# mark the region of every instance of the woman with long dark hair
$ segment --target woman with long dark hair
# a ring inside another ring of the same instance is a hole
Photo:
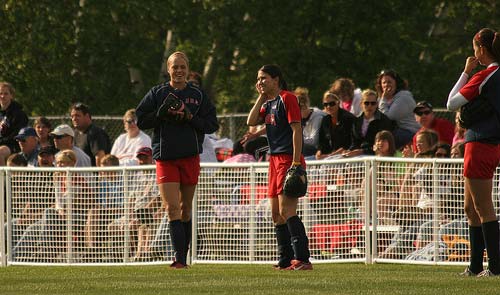
[[[298,198],[289,196],[284,193],[283,186],[288,169],[305,169],[305,162],[302,152],[303,138],[301,122],[301,113],[297,98],[292,92],[286,91],[287,87],[280,68],[275,65],[265,65],[258,70],[256,88],[259,95],[247,118],[247,124],[253,126],[265,123],[267,136],[270,148],[268,197],[270,197],[272,216],[275,227],[279,256],[279,262],[274,268],[292,270],[312,270],[312,265],[309,260],[310,255],[307,235],[303,224],[297,213]]]
[[[492,181],[494,173],[500,161],[500,73],[499,69],[500,51],[500,34],[488,28],[484,28],[474,35],[472,42],[474,55],[467,58],[464,70],[456,84],[449,94],[447,105],[448,110],[456,111],[462,106],[480,99],[484,99],[490,104],[493,111],[491,115],[483,116],[469,126],[465,133],[464,173],[465,180],[465,199],[464,204],[469,226],[470,248],[470,264],[461,275],[468,276],[495,276],[500,274],[499,226],[492,199]],[[488,258],[488,269],[483,270],[483,261],[484,249],[486,249]],[[472,75],[472,71],[479,65],[485,66],[486,68]]]

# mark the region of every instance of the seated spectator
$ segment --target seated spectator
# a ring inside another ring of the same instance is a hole
[[[0,166],[5,166],[8,156],[19,151],[19,146],[14,137],[17,135],[20,129],[28,125],[28,118],[22,109],[22,106],[16,101],[14,101],[15,95],[15,89],[9,82],[0,82]]]
[[[456,144],[457,143],[466,141],[465,140],[465,133],[466,129],[460,126],[459,119],[460,112],[456,112],[455,117],[455,123],[454,134],[452,142],[452,146]]]
[[[116,156],[119,160],[121,166],[139,165],[135,156],[135,151],[139,148],[144,146],[151,147],[151,138],[137,127],[137,118],[135,113],[135,109],[130,109],[126,111],[123,117],[123,121],[125,133],[122,134],[117,137],[111,149],[111,154]]]
[[[74,144],[86,153],[90,157],[92,166],[99,166],[101,160],[106,154],[110,153],[111,145],[108,134],[101,128],[93,124],[89,106],[82,103],[76,103],[71,106],[70,112],[71,116],[71,120],[75,129],[74,136]]]
[[[413,150],[416,151],[416,135],[421,131],[430,129],[435,131],[438,135],[440,143],[445,143],[451,145],[453,140],[454,132],[454,127],[452,123],[445,119],[435,117],[433,110],[433,106],[429,103],[425,101],[420,101],[416,106],[414,110],[415,118],[421,127],[413,137]]]
[[[205,134],[203,143],[202,147],[203,151],[200,155],[200,162],[218,162],[215,149],[213,144],[213,140],[212,140],[210,135],[206,134]]]
[[[95,258],[104,253],[104,243],[107,239],[108,235],[107,229],[109,224],[114,220],[123,214],[124,202],[124,196],[122,175],[119,171],[99,170],[96,200],[93,207],[89,208],[88,218],[85,230],[85,234],[86,244],[90,251],[91,256]],[[101,160],[100,167],[115,167],[120,165],[119,160],[116,156],[107,153]]]
[[[77,174],[68,175],[67,172],[54,172],[55,205],[45,210],[44,217],[44,228],[42,231],[42,240],[45,244],[45,253],[52,259],[58,255],[70,250],[67,237],[68,232],[67,229],[68,214],[71,214],[73,242],[74,251],[84,249],[86,240],[87,224],[89,209],[93,207],[94,200],[91,197],[87,179]],[[77,160],[76,154],[71,149],[60,151],[56,156],[56,167],[75,167]],[[71,191],[69,191],[67,186],[68,180],[71,184]],[[70,212],[67,208],[71,208]]]
[[[458,142],[452,146],[450,153],[450,157],[453,158],[462,158],[464,157],[465,147],[465,143],[463,142]]]
[[[241,139],[234,143],[232,152],[231,156],[233,156],[241,153],[245,153],[256,156],[256,160],[259,160],[258,151],[263,148],[268,147],[265,124],[260,126],[250,126],[248,131]]]
[[[33,127],[35,130],[39,140],[39,143],[40,147],[50,146],[54,146],[53,140],[50,136],[50,132],[52,131],[52,125],[50,121],[45,117],[39,117],[33,122]]]
[[[373,147],[374,154],[377,156],[386,157],[391,157],[395,156],[396,152],[395,141],[393,134],[389,131],[385,130],[378,132],[375,137],[375,143]]]
[[[322,118],[319,134],[319,140],[318,149],[316,153],[316,159],[324,159],[330,156],[336,155],[347,149],[351,146],[351,134],[355,119],[355,116],[349,112],[339,107],[340,101],[339,97],[328,91],[323,94],[323,101],[324,111],[328,114]]]
[[[34,128],[30,127],[23,127],[19,132],[15,137],[15,138],[19,145],[21,150],[20,154],[25,158],[27,162],[29,167],[34,167],[38,165],[38,161],[37,157],[39,150],[38,138]]]
[[[329,91],[335,94],[339,97],[341,102],[339,107],[357,116],[362,112],[360,103],[361,99],[361,89],[355,87],[354,83],[351,79],[347,78],[340,78],[335,80],[330,87]]]
[[[45,146],[40,148],[37,159],[39,168],[40,167],[54,167],[55,161],[55,155],[57,151],[55,147],[48,145],[50,146]]]
[[[91,160],[89,156],[82,150],[73,144],[74,132],[72,128],[69,125],[63,124],[58,126],[50,133],[54,140],[55,147],[59,150],[71,150],[75,153],[76,157],[76,167],[87,167],[91,166]]]
[[[413,112],[416,105],[415,101],[411,92],[407,90],[407,83],[400,77],[398,73],[393,70],[384,70],[378,76],[375,87],[379,97],[379,110],[383,113],[390,119],[396,121],[397,127],[393,132],[396,142],[396,148],[399,149],[411,142],[414,135],[420,128],[420,126],[416,121]]]
[[[309,92],[307,88],[297,87],[294,92],[298,99],[301,112],[303,131],[303,147],[302,152],[305,157],[315,156],[317,149],[318,151],[319,135],[319,131],[321,124],[322,118],[327,114],[315,107],[311,108],[310,103]]]
[[[443,143],[441,143],[437,145],[436,151],[434,156],[437,158],[450,158],[451,154],[451,147],[449,144]]]
[[[356,119],[352,131],[352,142],[349,150],[344,152],[342,156],[349,157],[364,155],[373,155],[374,153],[373,148],[375,141],[376,134],[380,131],[385,130],[392,131],[396,124],[377,109],[378,102],[376,92],[370,89],[362,91],[362,99],[361,104],[362,108],[362,112]]]

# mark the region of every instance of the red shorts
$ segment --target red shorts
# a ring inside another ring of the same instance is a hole
[[[195,185],[198,183],[198,179],[200,172],[200,158],[198,154],[196,156],[185,158],[173,160],[168,160],[164,161],[160,160],[156,160],[156,166],[157,182],[158,184],[172,182],[189,185]]]
[[[495,171],[497,167],[500,162],[500,145],[494,144],[490,144],[478,142],[468,142],[465,144],[464,161],[464,176],[468,178],[475,179],[492,179]]]
[[[269,161],[269,169],[268,173],[269,175],[269,179],[268,196],[271,198],[277,198],[281,193],[282,195],[284,181],[287,171],[290,167],[293,161],[293,156],[288,154],[278,154],[274,155],[271,155]],[[301,162],[304,169],[306,168],[306,164],[304,159],[301,155]]]

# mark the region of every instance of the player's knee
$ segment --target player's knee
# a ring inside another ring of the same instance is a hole
[[[179,206],[173,205],[168,205],[167,208],[167,213],[169,220],[176,220],[181,219],[181,207]]]

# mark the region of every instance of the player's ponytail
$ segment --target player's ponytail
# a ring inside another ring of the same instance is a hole
[[[489,28],[482,28],[474,37],[474,41],[477,46],[484,47],[492,56],[497,62],[500,62],[500,37],[498,33],[493,30]]]

